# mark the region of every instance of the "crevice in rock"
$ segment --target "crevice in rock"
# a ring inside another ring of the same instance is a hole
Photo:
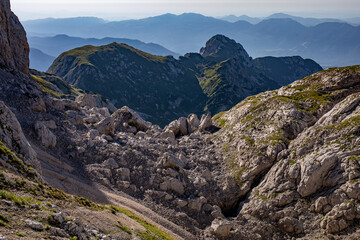
[[[253,189],[257,187],[262,181],[265,177],[272,167],[273,165],[272,166],[268,168],[262,173],[257,176],[254,180],[248,192],[237,199],[236,203],[229,207],[224,207],[222,208],[222,212],[224,215],[224,216],[228,218],[235,217],[239,214],[244,204],[248,202],[250,200],[248,200]]]

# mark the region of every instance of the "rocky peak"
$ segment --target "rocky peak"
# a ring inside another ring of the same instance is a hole
[[[241,44],[240,44],[229,38],[223,35],[216,35],[209,40],[208,40],[205,47],[201,48],[200,53],[204,58],[214,58],[218,61],[223,61],[230,58],[239,58],[246,63],[250,64],[252,61],[251,56],[250,58],[248,54]]]
[[[2,0],[0,3],[0,63],[0,67],[4,67],[8,68],[15,69],[26,74],[30,73],[29,72],[29,47],[28,45],[25,31],[16,15],[11,11],[10,6],[10,0]]]

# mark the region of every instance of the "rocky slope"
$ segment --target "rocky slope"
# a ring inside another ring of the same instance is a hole
[[[215,118],[224,128],[218,135],[219,139],[218,144],[222,144],[226,151],[228,166],[238,186],[237,194],[240,204],[234,206],[233,210],[238,212],[237,220],[241,222],[250,215],[284,231],[299,236],[313,237],[320,236],[326,238],[321,229],[330,234],[349,234],[349,239],[355,239],[359,236],[358,227],[359,209],[358,162],[359,146],[359,97],[360,83],[359,66],[352,67],[330,69],[315,74],[275,91],[267,92],[248,98],[227,112]]]
[[[20,69],[5,67],[0,68],[0,141],[0,230],[1,238],[10,239],[68,238],[89,239],[304,239],[359,239],[360,199],[359,165],[360,65],[321,71],[277,90],[264,92],[247,98],[231,109],[213,116],[203,115],[200,119],[194,114],[173,121],[163,129],[142,119],[140,115],[127,107],[123,107],[111,114],[108,108],[98,104],[97,96],[84,93],[63,82],[56,76],[33,71],[32,76],[24,74]]]
[[[201,54],[188,54],[178,60],[171,57],[161,57],[148,54],[122,44],[112,44],[100,47],[88,46],[65,52],[56,59],[48,71],[61,77],[78,87],[100,93],[109,98],[118,107],[126,105],[144,114],[147,119],[163,126],[173,119],[193,113],[209,112],[213,114],[230,108],[246,97],[266,90],[278,88],[285,81],[292,81],[321,70],[320,66],[311,60],[306,60],[307,64],[301,64],[306,61],[299,57],[288,57],[286,61],[280,59],[272,61],[258,61],[254,62],[241,45],[223,35],[216,35],[208,41],[205,47],[200,50]],[[280,73],[265,75],[266,73],[279,71],[278,61],[281,62]],[[282,71],[283,67],[291,70]],[[282,79],[277,79],[280,74]]]

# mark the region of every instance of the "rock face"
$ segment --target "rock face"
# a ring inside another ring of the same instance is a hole
[[[28,141],[25,137],[21,127],[16,117],[7,107],[4,102],[0,101],[0,140],[5,146],[9,148],[23,158],[26,164],[32,167],[41,172],[40,164],[37,159],[36,153],[30,145]]]
[[[1,21],[0,28],[0,67],[4,67],[17,70],[26,74],[30,73],[29,72],[29,47],[27,41],[26,34],[23,28],[15,14],[11,11],[10,6],[10,0],[2,0],[0,3],[0,17]]]
[[[317,67],[312,68],[297,63],[305,60],[289,57],[289,61],[281,61],[281,67],[279,68],[276,61],[264,64],[261,60],[257,65],[240,44],[222,35],[216,35],[207,42],[205,47],[200,50],[200,54],[187,54],[178,60],[171,57],[161,57],[145,53],[123,44],[111,44],[99,47],[88,46],[71,50],[60,55],[49,68],[48,72],[60,76],[70,83],[80,88],[100,93],[111,100],[119,108],[125,105],[142,114],[146,120],[164,126],[173,120],[191,113],[200,114],[207,112],[214,114],[229,109],[241,100],[248,96],[266,90],[281,87],[273,78],[265,75],[265,69],[269,72],[279,72],[288,81],[292,81],[322,69]],[[292,69],[288,71],[282,71],[282,67]]]
[[[276,222],[283,231],[294,235],[298,234],[315,235],[322,227],[329,233],[337,233],[354,225],[357,219],[359,199],[358,184],[360,174],[358,170],[359,164],[359,151],[358,144],[359,140],[360,92],[360,69],[358,65],[353,67],[329,69],[315,74],[275,91],[267,92],[248,98],[224,114],[215,117],[215,121],[223,124],[223,131],[219,132],[220,140],[227,155],[230,173],[238,184],[238,197],[249,196],[239,208],[239,216],[251,215],[266,221]]]
[[[47,148],[55,147],[56,145],[56,137],[49,129],[45,124],[41,122],[37,122],[34,127],[37,134],[43,146],[44,146]]]

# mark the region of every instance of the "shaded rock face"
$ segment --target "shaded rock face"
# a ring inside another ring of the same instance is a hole
[[[30,166],[41,172],[41,168],[35,152],[24,135],[22,128],[16,117],[12,111],[3,103],[5,102],[0,101],[0,140],[5,146],[9,148],[13,151],[19,156],[24,159],[25,164]]]
[[[304,59],[298,56],[292,57],[263,57],[254,59],[256,67],[263,71],[264,74],[272,79],[282,86],[287,85],[293,82],[293,79],[299,79],[303,78],[303,77],[322,70],[322,67],[314,61],[310,59]]]
[[[0,66],[12,69],[15,69],[26,74],[30,73],[29,72],[29,47],[27,41],[26,34],[16,15],[11,11],[10,6],[10,0],[2,0],[0,3],[0,17],[1,21],[0,26]]]
[[[216,35],[206,42],[206,46],[200,49],[200,55],[205,58],[209,60],[220,62],[226,60],[230,58],[237,58],[241,60],[244,65],[249,66],[253,65],[252,58],[248,54],[241,44],[237,43],[233,40],[223,35]]]

